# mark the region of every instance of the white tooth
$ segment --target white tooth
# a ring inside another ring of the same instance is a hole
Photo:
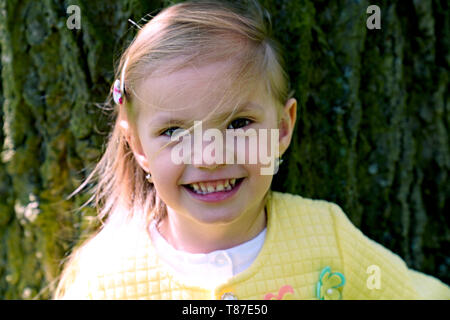
[[[199,185],[202,191],[204,192],[208,191],[207,190],[206,186],[202,183],[200,181]]]
[[[229,180],[226,180],[224,184],[225,189],[227,189],[229,186]]]
[[[216,189],[212,186],[208,185],[207,188],[208,192],[214,192],[215,190]]]
[[[195,183],[190,185],[194,186],[193,187],[195,191],[198,191],[200,189],[198,185],[198,184]]]
[[[225,189],[225,190],[230,191],[232,188],[229,184]]]
[[[236,179],[232,179],[231,178],[230,183],[233,187],[236,181]]]
[[[224,189],[224,188],[223,184],[220,184],[216,186],[216,191],[223,191]]]

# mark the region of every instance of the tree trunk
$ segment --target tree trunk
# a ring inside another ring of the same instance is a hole
[[[449,140],[450,111],[449,96],[449,10],[447,1],[378,1],[381,12],[381,29],[369,30],[366,26],[368,1],[320,1],[260,0],[271,13],[275,36],[285,48],[288,68],[298,105],[297,123],[293,141],[274,180],[273,189],[335,202],[341,206],[356,226],[368,236],[401,256],[409,266],[450,283],[449,230],[449,203],[450,185],[447,181],[450,165]],[[60,1],[0,0],[0,46],[2,73],[0,90],[1,120],[0,142],[2,146],[0,170],[0,297],[6,299],[45,299],[51,296],[62,258],[93,229],[94,207],[84,207],[82,216],[73,212],[88,199],[88,195],[80,195],[69,201],[65,199],[87,175],[99,159],[112,120],[96,106],[105,100],[113,79],[113,66],[138,29],[128,19],[142,25],[146,14],[156,15],[169,1],[118,0],[113,3],[97,0]],[[70,15],[65,11],[70,4],[81,8],[81,29],[70,30],[65,23]]]

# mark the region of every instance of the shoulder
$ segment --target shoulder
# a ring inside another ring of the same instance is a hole
[[[353,224],[339,205],[332,202],[320,199],[312,199],[293,194],[271,191],[270,205],[281,218],[307,219],[316,224],[329,224],[335,229],[337,237],[345,236],[354,237],[364,237],[361,231]]]
[[[287,193],[272,192],[271,199],[271,206],[274,211],[278,224],[283,232],[294,231],[291,235],[303,239],[310,239],[306,242],[310,248],[317,244],[327,247],[328,251],[322,250],[321,253],[330,252],[331,248],[339,257],[341,269],[346,281],[343,292],[344,299],[418,299],[428,297],[443,297],[448,296],[448,287],[433,278],[419,273],[413,272],[399,256],[383,246],[364,235],[349,219],[339,205],[328,201],[311,199]],[[317,259],[323,259],[323,256],[317,256]]]
[[[331,207],[338,207],[337,205],[331,202],[325,200],[317,199],[306,198],[296,194],[286,193],[275,191],[271,191],[271,200],[275,206],[276,205],[278,209],[287,210],[296,210],[294,211],[303,210],[310,210],[329,211]]]
[[[147,239],[141,230],[133,230],[129,228],[112,229],[107,229],[100,232],[85,244],[74,254],[74,258],[70,267],[73,279],[67,287],[64,299],[118,299],[125,298],[123,287],[116,284],[125,284],[127,275],[134,274],[140,262],[145,261],[149,253],[147,246]]]
[[[334,225],[337,215],[341,218],[346,218],[345,215],[337,204],[324,200],[307,198],[302,196],[289,193],[284,193],[273,191],[271,193],[269,204],[271,210],[276,213],[278,219],[283,220],[296,220],[300,219],[304,222],[308,221],[312,224],[319,225]]]

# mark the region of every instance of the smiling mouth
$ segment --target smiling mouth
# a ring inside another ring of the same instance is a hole
[[[186,184],[182,186],[197,194],[202,195],[220,192],[228,192],[232,190],[238,186],[242,182],[244,178],[240,178],[236,179],[228,179],[211,182],[201,182],[190,184]]]

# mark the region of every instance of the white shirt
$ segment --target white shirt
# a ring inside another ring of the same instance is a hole
[[[254,238],[237,246],[224,250],[218,250],[207,253],[190,253],[178,250],[168,243],[164,237],[159,232],[154,221],[149,228],[151,238],[159,257],[169,266],[179,279],[183,279],[187,283],[197,285],[203,287],[214,287],[248,268],[256,258],[264,243],[266,232],[266,228]]]

